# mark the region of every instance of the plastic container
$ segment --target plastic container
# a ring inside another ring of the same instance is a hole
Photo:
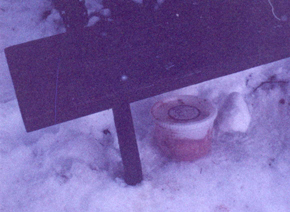
[[[183,161],[192,161],[207,155],[211,149],[211,144],[213,124],[217,114],[217,109],[209,100],[200,98],[195,96],[183,95],[185,96],[178,96],[170,98],[157,102],[152,108],[151,113],[155,121],[154,138],[155,141],[162,151],[170,158]]]

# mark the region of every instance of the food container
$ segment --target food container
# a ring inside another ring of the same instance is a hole
[[[193,96],[185,95],[165,99],[156,103],[152,108],[151,113],[155,121],[154,138],[155,141],[162,151],[164,153],[169,157],[176,160],[187,161],[191,161],[199,158],[209,153],[211,149],[211,141],[214,121],[217,115],[217,109],[209,100]]]

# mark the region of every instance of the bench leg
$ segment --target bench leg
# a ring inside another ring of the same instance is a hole
[[[143,178],[142,173],[141,163],[137,144],[135,134],[130,107],[130,104],[127,102],[122,102],[119,105],[114,107],[113,110],[115,124],[118,136],[119,146],[123,163],[124,169],[124,178],[125,182],[129,185],[135,185],[141,182]]]

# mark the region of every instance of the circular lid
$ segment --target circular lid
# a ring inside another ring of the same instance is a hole
[[[168,113],[169,117],[178,121],[186,121],[191,120],[197,118],[200,114],[200,110],[194,106],[183,104],[185,105],[178,105],[173,107],[168,110]]]
[[[185,95],[183,96],[178,96],[170,98],[157,102],[152,108],[151,112],[154,118],[158,123],[169,124],[183,124],[181,125],[192,123],[198,123],[203,122],[210,119],[215,119],[217,111],[215,107],[211,104],[209,100],[201,98],[194,96]]]

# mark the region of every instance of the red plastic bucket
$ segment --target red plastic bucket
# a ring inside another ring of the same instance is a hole
[[[211,144],[213,124],[217,114],[217,110],[209,100],[193,96],[186,95],[182,96],[178,96],[162,100],[156,103],[152,108],[151,113],[155,121],[154,138],[155,141],[162,151],[169,157],[177,160],[190,161],[197,159],[209,153],[211,149]]]

